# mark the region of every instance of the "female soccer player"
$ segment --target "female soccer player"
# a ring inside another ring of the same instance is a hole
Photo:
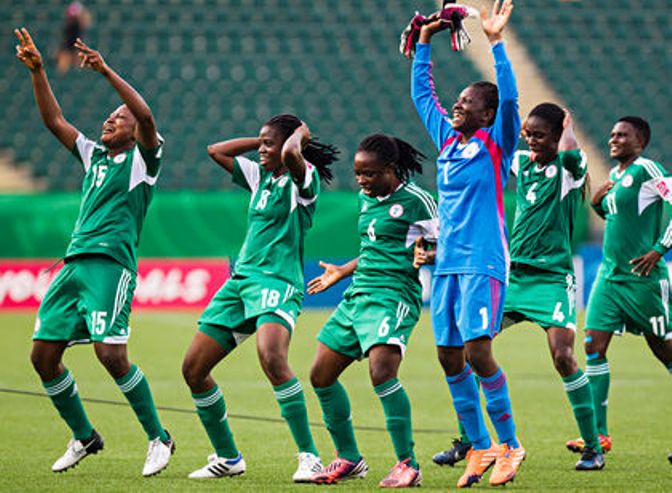
[[[106,78],[124,103],[110,114],[102,126],[101,145],[89,140],[65,119],[48,82],[41,55],[26,28],[14,31],[18,39],[17,58],[30,70],[35,97],[44,124],[56,137],[84,166],[83,196],[78,219],[65,258],[65,264],[50,286],[39,308],[33,339],[31,360],[58,412],[72,430],[74,436],[63,455],[52,466],[53,472],[61,472],[73,467],[85,457],[103,449],[103,441],[90,422],[83,408],[73,376],[62,362],[63,353],[69,345],[81,342],[93,342],[96,355],[129,401],[149,439],[149,449],[143,471],[145,477],[157,474],[166,467],[174,448],[174,442],[159,420],[148,383],[142,371],[128,360],[127,343],[130,335],[129,318],[136,279],[137,260],[136,251],[141,230],[159,172],[162,148],[151,110],[141,96],[106,63],[99,53],[78,40],[76,44],[81,66],[94,70]]]
[[[575,296],[576,292],[571,245],[575,215],[587,186],[587,169],[585,156],[579,149],[573,132],[570,114],[555,104],[543,103],[533,108],[523,124],[523,134],[530,150],[516,152],[511,171],[516,177],[517,209],[510,242],[511,254],[511,268],[504,308],[503,323],[505,327],[527,320],[537,323],[545,330],[553,362],[562,379],[584,442],[582,459],[576,463],[576,470],[597,470],[604,467],[604,456],[598,438],[590,386],[587,378],[577,365],[573,350],[576,327]],[[434,460],[440,464],[455,462],[457,448],[435,455]],[[460,446],[468,446],[462,438]]]
[[[411,334],[421,312],[421,288],[417,270],[413,265],[413,246],[416,237],[423,236],[435,242],[437,222],[435,202],[429,194],[410,181],[410,175],[421,170],[420,160],[425,157],[405,141],[380,134],[372,134],[360,143],[354,158],[354,172],[361,191],[359,195],[359,218],[360,252],[359,257],[341,266],[321,263],[326,272],[308,283],[308,292],[312,294],[325,290],[343,278],[352,275],[353,281],[337,308],[318,335],[318,348],[311,372],[311,382],[322,406],[324,419],[337,451],[337,458],[322,472],[313,476],[313,483],[331,483],[365,476],[368,468],[358,449],[353,430],[348,395],[337,378],[353,361],[368,357],[371,381],[383,407],[387,425],[398,461],[387,477],[380,482],[381,487],[406,487],[420,485],[421,475],[413,450],[410,401],[397,377],[399,367]]]
[[[189,478],[214,478],[242,474],[247,466],[236,446],[228,424],[226,408],[222,393],[210,374],[212,369],[248,337],[256,332],[259,361],[272,386],[282,414],[288,424],[299,451],[299,466],[292,478],[296,482],[306,482],[322,467],[309,427],[303,391],[300,383],[288,365],[288,351],[291,335],[303,302],[303,238],[311,225],[322,180],[328,182],[332,176],[328,167],[335,159],[337,152],[334,147],[311,140],[308,127],[293,115],[280,115],[272,118],[262,126],[258,137],[238,138],[209,145],[208,151],[212,159],[233,176],[233,181],[251,192],[247,234],[231,277],[215,295],[199,320],[199,327],[183,361],[183,376],[191,390],[198,414],[216,452],[208,458],[208,464],[190,474]],[[254,162],[241,155],[254,150],[259,151],[260,163]]]
[[[612,447],[607,426],[607,408],[610,374],[606,353],[613,334],[626,331],[636,335],[643,335],[656,358],[672,373],[672,330],[669,313],[669,275],[663,256],[672,246],[672,219],[662,231],[663,203],[668,208],[672,201],[672,178],[660,164],[641,156],[650,140],[651,131],[648,123],[638,116],[625,116],[617,121],[612,130],[609,142],[610,157],[619,163],[611,171],[608,179],[592,197],[592,207],[606,222],[603,243],[603,259],[587,305],[585,349],[587,361],[586,371],[592,388],[598,430],[603,449],[608,450]],[[567,443],[568,448],[581,452],[585,444],[579,439]]]
[[[411,86],[412,98],[422,121],[439,151],[438,164],[439,212],[440,230],[432,289],[432,321],[439,358],[452,394],[454,407],[473,445],[465,472],[458,482],[458,487],[467,487],[480,480],[487,469],[494,463],[490,484],[501,485],[513,480],[526,453],[516,436],[506,378],[493,357],[491,342],[500,329],[508,261],[508,252],[504,214],[503,191],[520,131],[515,78],[502,41],[502,33],[514,8],[511,0],[504,0],[501,6],[495,1],[491,17],[483,8],[481,12],[482,29],[492,46],[498,86],[488,82],[477,82],[464,89],[453,106],[452,120],[441,106],[435,93],[431,72],[430,42],[433,35],[449,25],[441,20],[432,21],[422,27],[413,65]],[[472,366],[479,378],[486,400],[486,408],[502,445],[492,444],[482,413],[477,384],[472,372]]]

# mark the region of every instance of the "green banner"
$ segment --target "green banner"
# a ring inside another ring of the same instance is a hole
[[[146,257],[213,257],[236,256],[244,238],[249,200],[249,193],[239,191],[205,192],[158,192],[150,208],[142,234],[139,255]],[[0,195],[0,258],[58,258],[64,254],[78,211],[80,197],[78,193],[52,193],[39,195]],[[308,234],[305,245],[306,258],[348,258],[357,255],[359,242],[357,235],[357,193],[345,191],[325,191],[320,197],[313,227]],[[584,209],[577,218],[575,238],[580,242],[587,237],[587,214]],[[515,195],[507,191],[505,198],[507,220],[512,220],[515,206]]]

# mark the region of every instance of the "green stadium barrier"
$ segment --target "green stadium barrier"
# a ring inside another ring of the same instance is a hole
[[[141,257],[236,257],[244,238],[249,200],[249,194],[242,191],[204,192],[158,192],[150,208],[143,231],[139,253]],[[80,197],[78,193],[52,193],[37,195],[0,195],[0,258],[58,258],[64,254],[78,211]],[[359,242],[357,234],[357,193],[348,191],[325,191],[320,197],[314,223],[305,242],[305,258],[310,259],[326,259],[349,258],[357,255]],[[580,243],[587,238],[587,215],[585,209],[577,219],[575,239]],[[515,195],[507,190],[505,204],[509,229],[515,206]]]

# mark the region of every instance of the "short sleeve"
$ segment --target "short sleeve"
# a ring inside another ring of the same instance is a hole
[[[238,156],[234,158],[232,178],[234,183],[254,193],[259,187],[261,173],[259,164],[249,159],[242,156]]]
[[[306,161],[306,170],[303,183],[296,183],[298,191],[298,200],[299,204],[305,206],[311,204],[316,200],[320,190],[320,177],[317,168]]]
[[[571,149],[573,150],[563,151],[559,153],[560,160],[562,167],[570,173],[574,179],[581,179],[587,174],[587,159],[585,153],[579,149]]]
[[[152,177],[157,177],[160,170],[162,154],[163,154],[163,149],[164,139],[157,132],[157,139],[159,143],[157,147],[153,149],[147,149],[139,143],[137,145],[139,152],[145,162],[147,176]]]
[[[100,147],[95,142],[87,138],[80,132],[77,137],[75,145],[72,151],[73,155],[83,164],[85,171],[88,171],[91,165],[91,159],[94,151],[96,147]]]

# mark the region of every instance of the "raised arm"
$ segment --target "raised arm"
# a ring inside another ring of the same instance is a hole
[[[73,151],[79,131],[65,119],[50,86],[43,64],[43,59],[27,29],[23,28],[14,30],[19,42],[16,47],[16,56],[30,71],[35,99],[42,119],[45,125],[69,151]]]
[[[105,62],[100,53],[86,45],[79,37],[75,43],[75,47],[79,50],[80,66],[83,68],[89,68],[103,75],[109,82],[136,119],[137,123],[136,134],[136,141],[146,149],[156,149],[159,145],[159,141],[155,122],[150,108],[140,94],[127,82],[108,65]]]
[[[210,157],[223,168],[231,174],[234,170],[234,161],[235,157],[241,155],[259,148],[260,140],[258,137],[246,137],[227,140],[209,145],[207,149]]]
[[[416,52],[411,71],[411,96],[417,112],[435,145],[438,149],[442,148],[446,140],[453,130],[447,110],[442,107],[436,93],[432,74],[431,51],[430,39],[432,35],[442,29],[441,21],[436,21],[424,26],[421,31],[419,42],[416,46]]]
[[[302,125],[296,128],[292,135],[286,140],[281,151],[281,159],[283,163],[288,169],[294,181],[298,183],[303,183],[305,179],[306,167],[305,161],[302,154],[303,149],[310,139],[310,132],[308,127],[304,122]]]
[[[579,148],[577,140],[573,130],[573,120],[570,112],[565,108],[565,117],[563,121],[563,131],[558,145],[558,149],[560,152],[565,151],[574,150]]]

